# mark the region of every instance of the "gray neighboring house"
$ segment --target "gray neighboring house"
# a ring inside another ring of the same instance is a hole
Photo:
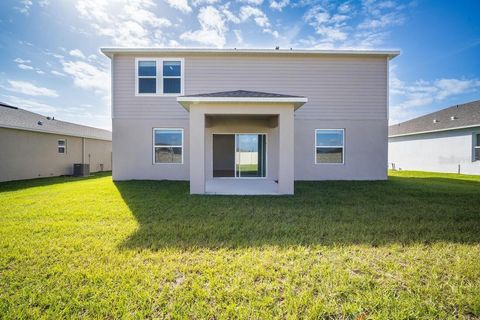
[[[451,107],[404,122],[389,127],[389,163],[392,168],[406,170],[415,170],[436,172],[472,174],[480,175],[480,100]]]
[[[294,194],[294,180],[383,180],[387,178],[388,92],[388,63],[399,51],[221,49],[115,48],[101,48],[102,52],[111,59],[112,85],[113,179],[188,180],[191,194]]]
[[[6,104],[0,102],[0,181],[16,180],[65,175],[73,174],[73,163],[80,163],[90,164],[90,172],[111,171],[112,144],[110,131],[95,128],[61,121]]]

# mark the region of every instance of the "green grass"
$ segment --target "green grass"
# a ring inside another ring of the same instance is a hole
[[[188,194],[188,183],[160,181],[112,182],[109,175],[100,175],[90,178],[53,178],[0,184],[0,318],[179,318],[192,319],[257,318],[408,319],[431,318],[480,318],[480,177],[412,172],[393,172],[388,181],[370,182],[297,182],[294,197],[272,197],[192,196]]]

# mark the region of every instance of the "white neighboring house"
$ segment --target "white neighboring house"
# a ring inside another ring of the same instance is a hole
[[[0,181],[18,180],[65,175],[71,175],[73,171],[73,165],[77,163],[89,164],[90,172],[111,171],[111,160],[112,152],[111,131],[61,121],[0,102]]]
[[[480,100],[454,106],[401,123],[389,126],[389,164],[391,168],[402,170],[415,170],[435,172],[471,174],[480,174]]]

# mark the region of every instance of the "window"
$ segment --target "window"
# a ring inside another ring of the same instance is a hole
[[[480,161],[480,134],[475,134],[474,137],[475,137],[474,152],[474,161]]]
[[[156,61],[138,61],[138,93],[156,93]]]
[[[183,68],[184,60],[180,58],[161,58],[157,59],[149,58],[144,58],[140,59],[137,59],[136,74],[136,95],[179,95],[183,94]]]
[[[63,154],[67,153],[66,152],[66,140],[64,139],[59,139],[57,143],[57,145],[58,153]]]
[[[183,129],[153,129],[153,145],[154,163],[176,163],[183,164]]]
[[[344,129],[316,129],[316,147],[315,158],[316,164],[322,164],[326,163],[335,164],[344,164]]]

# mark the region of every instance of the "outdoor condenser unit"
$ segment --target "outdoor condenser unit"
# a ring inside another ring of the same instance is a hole
[[[77,177],[84,177],[89,176],[90,172],[89,164],[84,164],[76,163],[78,164],[74,164],[74,166],[73,175]]]

